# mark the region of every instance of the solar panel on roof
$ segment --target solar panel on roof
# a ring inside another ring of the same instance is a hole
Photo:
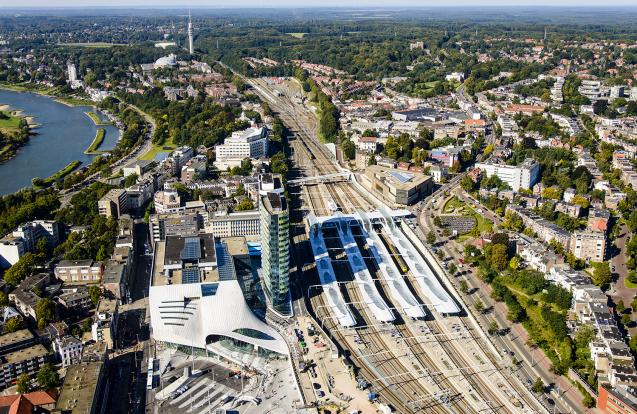
[[[410,181],[414,178],[414,175],[406,173],[392,171],[389,174],[396,179],[402,184],[406,183]]]
[[[182,284],[197,283],[199,283],[199,269],[197,268],[187,268],[182,270]]]
[[[181,260],[189,260],[200,259],[201,255],[200,238],[198,237],[189,237],[184,240],[184,246],[180,254]]]

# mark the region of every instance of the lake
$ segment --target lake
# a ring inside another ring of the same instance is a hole
[[[83,106],[71,107],[56,101],[52,98],[32,93],[0,90],[0,105],[9,105],[12,110],[22,110],[24,116],[31,116],[38,125],[34,130],[37,134],[30,137],[28,143],[21,148],[14,158],[0,165],[0,195],[8,194],[30,185],[33,177],[45,178],[55,173],[74,160],[78,160],[87,166],[95,156],[83,154],[95,136],[98,128],[105,128],[105,138],[99,149],[104,150],[112,149],[116,144],[119,137],[119,130],[113,126],[97,126],[84,112],[95,110],[91,107]],[[99,115],[105,119],[104,114]]]

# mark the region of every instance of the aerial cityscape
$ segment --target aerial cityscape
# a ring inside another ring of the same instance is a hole
[[[637,5],[620,1],[601,4],[563,0],[550,5],[493,1],[457,4],[377,1],[308,3],[242,1],[222,5],[202,0],[188,4],[169,2],[29,1],[0,5],[0,414],[136,414],[537,413],[637,414]]]

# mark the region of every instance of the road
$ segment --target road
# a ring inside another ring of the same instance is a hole
[[[130,153],[116,161],[111,165],[112,175],[116,175],[119,171],[120,168],[128,164],[147,152],[152,148],[152,138],[155,128],[155,123],[152,117],[134,105],[127,105],[132,109],[136,111],[143,116],[147,123],[148,127],[142,144],[133,149]],[[84,178],[84,180],[74,186],[69,190],[64,190],[60,192],[60,196],[61,208],[65,207],[70,201],[72,197],[80,191],[97,181],[106,182],[106,177],[102,177],[102,172],[97,172]]]
[[[468,276],[466,280],[469,286],[469,293],[464,295],[464,301],[472,306],[467,310],[472,312],[473,305],[479,301],[483,303],[486,309],[492,309],[489,314],[473,312],[485,331],[494,318],[501,328],[510,328],[510,334],[492,336],[491,339],[499,350],[506,350],[510,356],[512,351],[522,362],[514,373],[525,383],[532,382],[540,376],[546,384],[556,384],[551,392],[556,408],[564,413],[572,412],[572,406],[578,413],[595,412],[595,409],[588,409],[581,404],[582,397],[578,390],[564,377],[557,377],[550,372],[551,363],[540,349],[531,349],[526,346],[528,335],[523,327],[519,324],[511,324],[506,318],[508,311],[507,306],[503,303],[493,301],[490,296],[491,287],[480,279],[473,268],[463,272]],[[418,207],[418,221],[423,239],[426,233],[437,230],[433,223],[433,217],[440,212],[444,205],[444,201],[458,191],[461,198],[470,202],[459,188],[459,180],[452,180]],[[459,263],[459,259],[463,258],[464,247],[454,240],[448,239],[441,239],[438,235],[438,239],[443,245],[443,249],[451,258],[452,262]],[[481,205],[482,214],[497,224],[501,221],[493,212]],[[457,277],[452,277],[453,284],[459,285],[461,279]],[[550,403],[545,397],[544,402],[550,408]],[[442,195],[448,192],[448,196]]]

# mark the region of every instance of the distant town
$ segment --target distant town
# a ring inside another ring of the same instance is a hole
[[[572,7],[563,15],[530,7],[511,19],[506,11],[412,10],[279,9],[257,10],[133,10],[117,9],[0,11],[0,282],[0,412],[15,413],[637,413],[637,26],[633,9],[592,10]]]

